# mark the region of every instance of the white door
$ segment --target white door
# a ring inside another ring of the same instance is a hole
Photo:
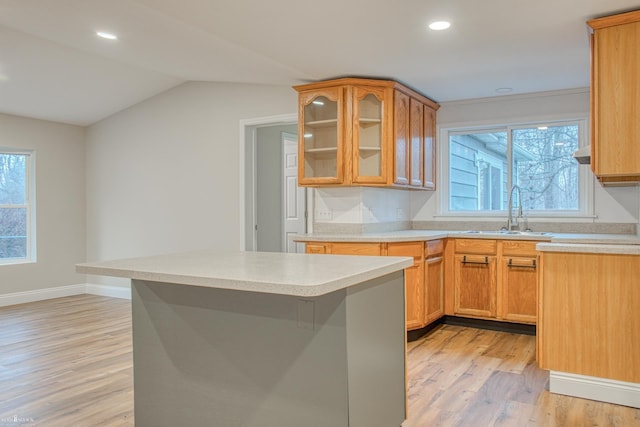
[[[282,246],[285,252],[298,253],[304,253],[304,244],[291,241],[288,237],[297,234],[301,234],[306,232],[306,189],[298,186],[298,151],[297,136],[291,134],[283,133],[283,167],[284,178],[283,199],[284,203],[283,210],[284,217],[283,236],[283,242]]]

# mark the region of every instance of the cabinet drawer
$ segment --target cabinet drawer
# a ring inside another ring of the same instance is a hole
[[[420,262],[424,257],[423,252],[424,246],[423,242],[399,242],[395,243],[388,243],[387,254],[389,256],[409,256],[414,257],[414,262]]]
[[[325,254],[326,252],[326,245],[324,244],[308,243],[306,243],[305,248],[307,254]]]
[[[331,243],[330,254],[349,255],[364,255],[377,256],[381,255],[381,243]]]
[[[459,253],[474,254],[486,254],[488,255],[497,253],[497,240],[475,239],[456,239],[455,244],[455,252]]]
[[[444,250],[444,241],[440,239],[441,240],[437,240],[427,241],[425,245],[426,249],[426,256],[427,258],[438,255],[442,254]]]
[[[538,242],[532,241],[513,241],[505,240],[501,242],[503,255],[508,256],[536,256],[537,254],[535,247]]]

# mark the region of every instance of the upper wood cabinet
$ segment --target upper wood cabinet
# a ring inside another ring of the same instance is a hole
[[[592,56],[591,68],[591,166],[594,173],[603,184],[612,183],[640,183],[640,151],[637,146],[637,142],[640,138],[640,121],[638,117],[640,109],[640,56],[637,51],[640,44],[640,10],[592,20],[586,22],[592,30],[591,39]]]
[[[322,184],[342,184],[344,180],[344,110],[344,88],[336,87],[309,92],[300,93],[299,98],[299,184],[311,183]]]
[[[422,189],[435,189],[435,173],[433,169],[435,113],[439,105],[420,94],[394,81],[353,78],[345,78],[295,86],[299,96],[299,186],[389,186]]]

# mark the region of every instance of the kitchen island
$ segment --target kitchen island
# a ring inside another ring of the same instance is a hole
[[[344,426],[381,427],[400,426],[405,418],[405,397],[404,268],[412,264],[411,258],[391,257],[316,256],[312,255],[244,252],[230,253],[200,251],[187,253],[83,264],[76,267],[79,273],[132,278],[132,301],[135,421],[137,426],[199,425],[233,427]]]

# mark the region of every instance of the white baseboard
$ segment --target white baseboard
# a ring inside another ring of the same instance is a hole
[[[120,287],[104,285],[90,284],[79,284],[19,292],[0,295],[0,307],[20,304],[82,294],[89,294],[113,297],[127,299],[131,299],[131,290],[127,287]]]
[[[92,284],[86,284],[86,289],[85,293],[95,295],[105,296],[118,298],[125,299],[131,299],[131,287],[124,287],[104,285]]]
[[[549,391],[555,393],[599,401],[617,404],[636,408],[640,408],[640,383],[633,383],[567,373],[555,371],[550,371]]]
[[[44,300],[75,295],[84,294],[86,289],[86,284],[78,284],[76,285],[72,285],[28,291],[0,295],[0,307]]]

